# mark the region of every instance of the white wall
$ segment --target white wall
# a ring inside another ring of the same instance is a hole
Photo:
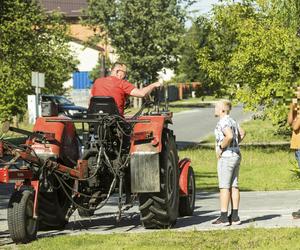
[[[83,45],[73,42],[69,42],[71,49],[75,54],[77,58],[80,62],[78,66],[78,70],[81,71],[91,71],[96,65],[98,61],[99,51],[95,49],[89,48],[87,47],[86,49]]]
[[[98,61],[99,53],[99,51],[95,49],[89,48],[87,46],[87,48],[80,44],[75,42],[69,42],[69,45],[72,51],[73,51],[76,58],[79,62],[78,66],[77,64],[78,71],[91,71],[96,65]],[[73,83],[72,74],[70,79],[64,83],[64,88],[68,88],[73,86]]]

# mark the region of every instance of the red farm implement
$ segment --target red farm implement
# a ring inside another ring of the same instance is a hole
[[[11,237],[15,243],[25,243],[35,239],[38,230],[63,229],[72,213],[77,209],[80,216],[89,217],[93,215],[94,211],[104,206],[111,195],[115,192],[119,197],[118,201],[119,215],[121,215],[122,207],[132,203],[134,197],[138,197],[141,222],[145,228],[169,228],[175,224],[178,216],[193,215],[195,199],[195,185],[194,174],[189,158],[179,161],[173,131],[167,127],[172,121],[172,113],[165,111],[148,111],[142,115],[138,114],[130,118],[125,118],[119,115],[115,102],[111,97],[92,97],[88,111],[84,114],[72,119],[62,116],[51,116],[51,109],[44,113],[49,115],[37,119],[32,132],[27,131],[7,126],[4,130],[9,130],[27,135],[26,143],[21,145],[14,145],[5,140],[0,140],[0,157],[1,161],[0,176],[0,183],[15,183],[15,189],[10,199],[8,207],[8,226]],[[74,123],[81,123],[81,129],[75,129]]]

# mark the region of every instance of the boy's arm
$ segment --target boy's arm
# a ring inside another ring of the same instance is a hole
[[[239,144],[244,138],[246,134],[245,130],[240,127],[238,127],[238,135],[239,133],[238,139]]]

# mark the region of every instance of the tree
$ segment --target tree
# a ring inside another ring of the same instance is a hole
[[[262,10],[268,14],[268,16],[272,17],[278,20],[281,24],[282,25],[286,27],[291,28],[300,32],[300,1],[296,0],[259,0],[257,1]]]
[[[42,90],[47,93],[62,94],[64,91],[62,83],[70,78],[70,73],[75,70],[76,63],[68,45],[67,27],[62,18],[57,12],[51,15],[46,15],[36,1],[7,0],[2,2],[0,10],[0,37],[1,37],[0,50],[0,120],[10,119],[14,116],[18,115],[22,117],[26,110],[26,102],[28,94],[33,94],[34,90],[31,86],[31,71],[44,72],[46,77],[46,88]]]
[[[248,109],[256,111],[258,107],[263,106],[265,110],[265,114],[272,119],[274,124],[285,125],[287,113],[287,104],[291,101],[291,97],[294,87],[300,84],[300,41],[292,29],[287,29],[272,20],[265,20],[262,22],[252,19],[248,19],[241,23],[238,37],[239,47],[232,57],[230,62],[231,72],[231,80],[240,87],[235,89],[235,95],[236,99],[243,102]]]
[[[206,45],[208,36],[210,31],[210,27],[209,22],[207,18],[200,15],[195,21],[193,21],[192,25],[187,31],[182,40],[182,43],[180,49],[180,58],[178,67],[176,72],[178,80],[184,82],[206,82],[205,75],[203,71],[199,70],[200,66],[198,61],[197,52],[198,50]]]
[[[126,0],[122,1],[114,0],[90,0],[87,10],[85,12],[88,17],[84,22],[95,28],[100,28],[101,32],[97,36],[103,40],[108,40],[111,45],[115,48],[120,60],[128,65],[130,72],[129,76],[131,81],[135,82],[154,81],[157,77],[157,72],[166,67],[174,68],[178,60],[178,53],[177,49],[184,30],[184,23],[186,14],[179,2],[189,2],[191,1],[165,0]]]
[[[281,21],[264,8],[258,9],[253,4],[245,3],[234,3],[227,5],[219,6],[214,9],[211,21],[211,31],[209,35],[207,45],[199,49],[198,57],[201,69],[207,72],[208,76],[214,83],[220,85],[220,92],[224,94],[228,94],[237,101],[244,103],[245,107],[254,112],[263,106],[265,115],[272,119],[273,123],[281,126],[286,123],[287,105],[291,98],[294,87],[300,84],[300,40],[297,36],[294,27],[288,27]]]
[[[233,54],[238,47],[237,32],[238,26],[241,21],[256,14],[252,5],[248,0],[241,3],[230,3],[214,6],[212,12],[209,25],[211,27],[207,37],[207,42],[198,51],[198,60],[200,67],[200,71],[207,75],[205,84],[210,88],[215,90],[218,96],[229,95],[235,94],[231,87],[235,84],[231,80],[230,74],[231,70],[229,64]]]

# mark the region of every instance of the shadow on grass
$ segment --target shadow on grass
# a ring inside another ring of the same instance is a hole
[[[282,142],[276,143],[254,143],[240,144],[240,148],[243,150],[255,150],[259,149],[263,152],[272,153],[276,152],[280,150],[285,151],[290,151],[290,143],[288,142],[280,143]],[[194,150],[207,149],[214,150],[215,146],[215,144],[208,141],[209,140],[205,140],[198,143],[197,142],[185,141],[177,141],[176,144],[179,151],[183,150],[194,149]]]
[[[187,141],[176,141],[177,149],[180,150],[184,150],[189,149],[198,148],[199,143]]]
[[[269,149],[274,151],[283,150],[290,150],[290,145],[288,142],[287,144],[283,143],[276,144],[270,143],[252,143],[250,144],[240,144],[240,148],[249,150],[252,149]],[[196,144],[195,149],[214,149],[215,145],[212,143],[194,143],[184,142],[188,145]]]
[[[196,173],[195,176],[196,179],[200,179],[201,181],[201,178],[217,178],[217,176],[216,172],[207,172],[203,173]]]

